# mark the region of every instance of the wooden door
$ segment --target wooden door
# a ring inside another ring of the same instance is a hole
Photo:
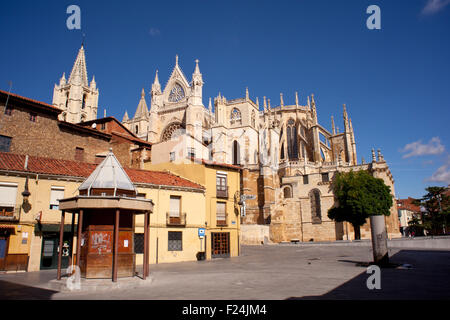
[[[0,236],[0,270],[6,270],[6,261],[8,250],[8,237],[2,236]]]
[[[212,258],[229,257],[230,255],[230,234],[227,232],[219,232],[215,233],[211,233],[211,239],[212,245],[211,243],[212,253]]]

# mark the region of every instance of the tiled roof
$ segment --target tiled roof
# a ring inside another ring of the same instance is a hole
[[[0,152],[0,170],[16,171],[23,172],[28,172],[40,174],[46,174],[86,178],[95,170],[97,164],[74,161],[31,156],[28,157],[28,161],[27,170],[24,169],[26,156],[4,152]],[[205,189],[200,185],[167,172],[140,170],[136,169],[124,168],[133,183],[142,183],[165,186],[191,188],[198,189]]]
[[[420,207],[414,204],[413,202],[415,199],[408,197],[408,199],[398,199],[397,201],[397,205],[398,209],[408,210],[411,211],[416,212],[420,212]]]
[[[50,109],[51,110],[58,113],[62,112],[62,110],[52,105],[39,101],[22,96],[12,93],[7,92],[2,90],[0,90],[0,93],[5,95],[8,96],[22,100],[26,102],[27,102],[39,105],[39,106],[43,106]]]

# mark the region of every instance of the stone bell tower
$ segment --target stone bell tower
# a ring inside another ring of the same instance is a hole
[[[58,84],[55,84],[53,96],[53,105],[63,111],[59,116],[59,120],[76,123],[97,119],[98,98],[99,92],[96,86],[95,77],[93,77],[89,85],[88,80],[84,46],[82,45],[79,51],[72,69],[69,79],[66,80],[64,72]]]

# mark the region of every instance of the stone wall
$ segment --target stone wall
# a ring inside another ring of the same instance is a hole
[[[8,136],[12,138],[10,152],[20,154],[54,158],[56,159],[75,160],[76,147],[84,149],[84,161],[94,163],[96,154],[108,151],[109,147],[109,138],[102,135],[91,134],[74,129],[68,124],[65,126],[58,122],[56,114],[40,112],[14,104],[8,104],[13,106],[12,115],[4,115],[4,103],[0,107],[2,115],[0,118],[0,135]],[[37,116],[35,121],[30,121],[30,112],[34,112]]]

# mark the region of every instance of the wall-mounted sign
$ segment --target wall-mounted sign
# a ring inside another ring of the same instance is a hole
[[[206,230],[205,228],[198,228],[198,234],[199,238],[204,238]]]

